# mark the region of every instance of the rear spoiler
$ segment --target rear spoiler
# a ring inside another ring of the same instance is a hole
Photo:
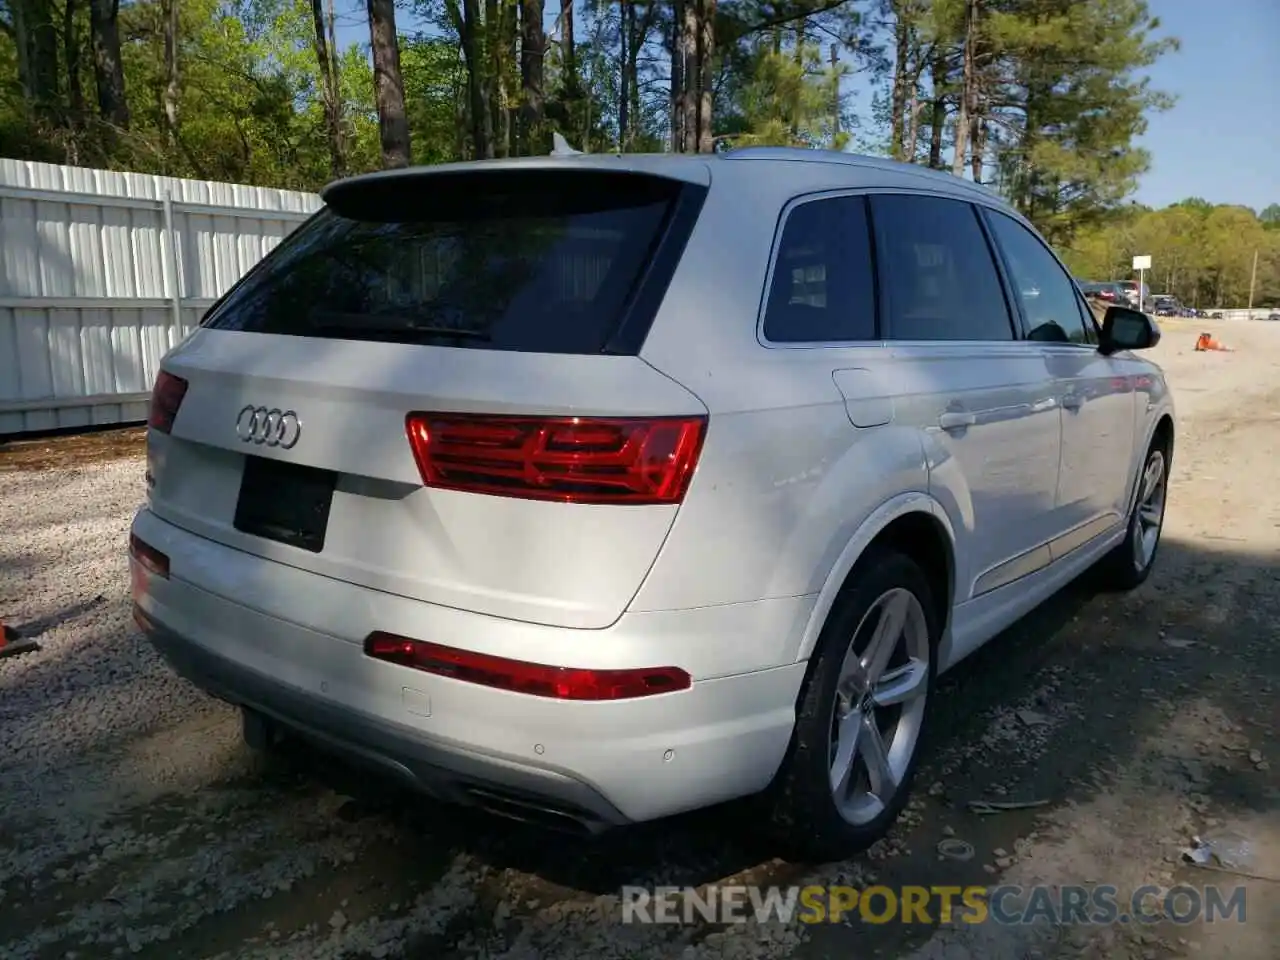
[[[451,193],[463,188],[476,188],[480,179],[496,175],[571,172],[584,176],[638,176],[710,187],[711,173],[708,157],[695,155],[646,155],[588,154],[571,150],[546,156],[460,162],[377,171],[332,182],[320,191],[321,198],[338,212],[357,194],[363,202],[376,195],[404,200],[417,191],[436,186]]]

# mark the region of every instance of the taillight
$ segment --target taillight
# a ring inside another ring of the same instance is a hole
[[[541,665],[465,651],[376,631],[365,640],[365,653],[372,658],[471,683],[534,696],[573,701],[608,701],[638,698],[688,689],[693,684],[690,675],[677,667],[662,667],[615,670],[598,670]]]
[[[161,370],[156,378],[151,395],[148,426],[166,434],[170,433],[175,419],[188,387],[188,381],[182,378]]]
[[[408,438],[425,486],[529,499],[605,504],[675,504],[681,502],[692,478],[705,435],[706,417],[625,419],[611,418],[553,418],[411,412],[406,419]]]

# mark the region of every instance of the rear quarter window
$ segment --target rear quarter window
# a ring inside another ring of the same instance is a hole
[[[664,244],[683,245],[691,220],[681,232],[673,224],[678,205],[701,189],[658,177],[584,171],[502,172],[394,177],[342,185],[329,205],[284,241],[213,308],[203,324],[209,328],[320,338],[394,342],[527,352],[597,354],[610,347],[644,285],[665,284],[671,277],[651,268]]]
[[[766,304],[763,326],[764,337],[772,343],[850,342],[869,341],[877,338],[875,287],[868,217],[865,198],[845,196],[808,200],[793,207],[785,219]]]

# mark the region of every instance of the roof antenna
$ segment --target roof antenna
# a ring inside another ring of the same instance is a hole
[[[556,157],[560,157],[582,155],[583,152],[572,148],[560,133],[553,131],[553,149],[550,156]]]

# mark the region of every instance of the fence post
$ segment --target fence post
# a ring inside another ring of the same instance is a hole
[[[172,284],[169,295],[176,336],[180,337],[182,326],[182,278],[178,240],[175,227],[171,190],[165,189],[162,195],[164,227],[169,246],[170,278]]]

